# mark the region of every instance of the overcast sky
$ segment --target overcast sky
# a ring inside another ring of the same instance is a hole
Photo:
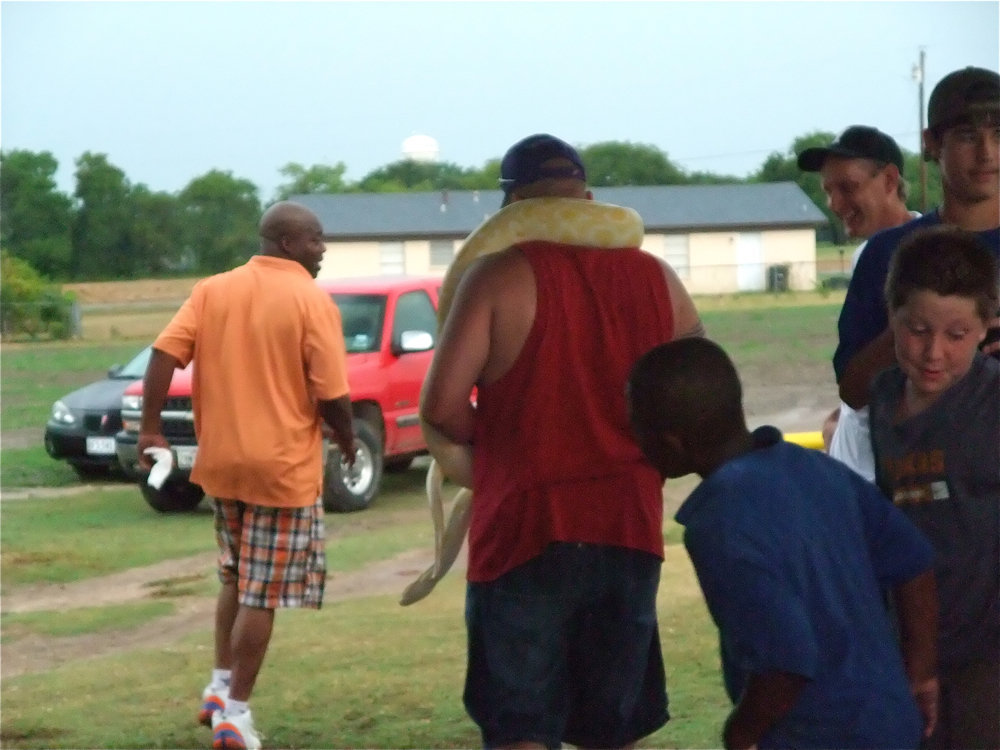
[[[0,148],[52,152],[60,163],[59,187],[72,193],[74,162],[85,150],[103,154],[133,182],[173,193],[213,168],[253,181],[268,201],[283,179],[278,170],[286,164],[345,164],[350,181],[402,157],[403,140],[424,133],[438,141],[441,160],[477,168],[532,132],[550,132],[578,145],[611,140],[655,145],[683,169],[746,176],[773,151],[787,152],[794,138],[814,130],[839,131],[852,123],[872,124],[888,132],[910,151],[918,150],[918,86],[912,74],[922,46],[926,55],[925,99],[941,76],[964,65],[1000,68],[1000,2],[471,2],[4,2],[0,3]]]

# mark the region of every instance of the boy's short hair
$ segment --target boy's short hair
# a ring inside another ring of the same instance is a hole
[[[632,368],[628,383],[628,391],[637,415],[643,424],[657,430],[667,429],[686,436],[694,442],[708,444],[728,435],[743,424],[742,389],[737,371],[729,357],[719,345],[705,338],[693,337],[662,344],[645,353]]]
[[[959,296],[974,299],[978,316],[987,323],[998,314],[1000,291],[1000,275],[997,258],[976,234],[953,226],[938,226],[915,231],[902,241],[891,259],[885,285],[885,296],[890,314],[904,305],[914,291],[930,291],[942,296]]]

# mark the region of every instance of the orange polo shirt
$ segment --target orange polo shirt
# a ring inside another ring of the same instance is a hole
[[[349,393],[345,347],[338,308],[301,265],[288,259],[257,255],[241,266],[198,282],[187,300],[154,343],[154,347],[176,358],[183,367],[193,360],[193,406],[198,452],[190,478],[212,496],[266,506],[299,507],[313,504],[321,492],[323,468],[321,422],[316,401],[338,398]]]

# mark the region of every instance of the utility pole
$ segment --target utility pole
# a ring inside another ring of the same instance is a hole
[[[918,147],[917,152],[919,157],[921,198],[920,205],[921,214],[927,211],[927,173],[926,162],[923,157],[924,103],[925,57],[925,49],[921,46],[919,50],[919,62],[913,66],[912,77],[918,84]]]

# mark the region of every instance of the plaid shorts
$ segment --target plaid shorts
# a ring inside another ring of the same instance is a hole
[[[314,505],[296,508],[280,508],[250,505],[237,500],[215,501],[215,531],[219,549],[218,574],[222,584],[237,582],[240,604],[258,608],[305,607],[317,609],[321,607],[326,574],[322,501],[319,497]]]

